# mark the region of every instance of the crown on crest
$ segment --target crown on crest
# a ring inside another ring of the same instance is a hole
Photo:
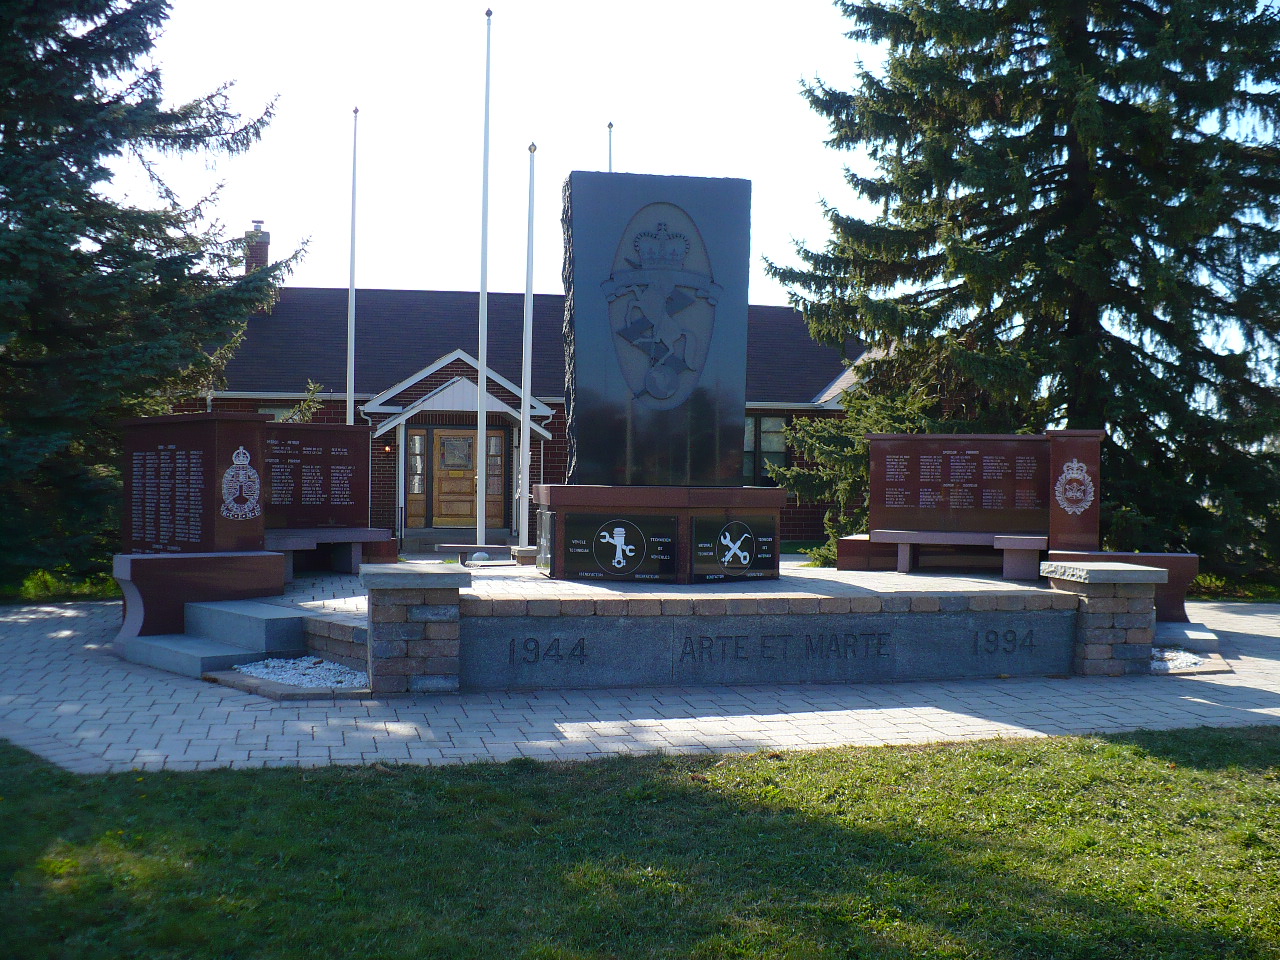
[[[683,270],[684,260],[689,248],[689,242],[685,235],[668,233],[666,223],[659,223],[653,232],[647,231],[636,235],[633,246],[638,255],[642,269],[658,269]]]
[[[250,461],[251,457],[248,451],[242,445],[233,453],[232,458],[233,462],[238,465],[247,465]]]
[[[1064,465],[1063,472],[1063,477],[1069,479],[1083,480],[1087,478],[1087,470],[1086,465],[1077,459],[1073,459]]]

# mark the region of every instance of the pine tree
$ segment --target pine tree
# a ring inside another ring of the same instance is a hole
[[[118,439],[114,426],[121,418],[163,411],[170,400],[213,382],[251,313],[269,302],[281,263],[237,277],[242,251],[205,224],[203,204],[183,206],[157,174],[156,158],[187,153],[236,154],[258,140],[271,111],[245,122],[231,109],[226,85],[199,100],[174,107],[163,104],[160,73],[146,62],[169,6],[161,0],[0,0],[0,546],[0,582],[33,567],[86,569],[105,560],[117,545]],[[112,165],[129,161],[143,165],[157,192],[149,208],[111,199]]]
[[[911,382],[929,392],[929,402],[915,407],[920,430],[1105,428],[1103,456],[1104,534],[1109,549],[1199,551],[1208,566],[1280,570],[1280,459],[1265,441],[1280,432],[1277,356],[1280,345],[1280,153],[1274,141],[1280,110],[1280,24],[1274,4],[1240,0],[886,0],[839,4],[855,25],[849,37],[885,45],[884,69],[861,67],[851,93],[818,81],[804,90],[810,105],[830,121],[830,146],[867,153],[875,173],[847,172],[848,181],[878,212],[866,220],[827,209],[834,235],[823,250],[800,250],[803,267],[773,271],[790,286],[816,337],[835,344],[856,336],[872,349],[846,431],[855,434],[868,396],[891,402]]]

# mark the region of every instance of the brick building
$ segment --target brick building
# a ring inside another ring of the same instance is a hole
[[[456,528],[475,527],[473,443],[476,435],[478,294],[471,292],[360,290],[356,294],[355,419],[373,426],[371,524],[394,529],[408,543],[470,538]],[[285,414],[305,395],[308,379],[323,385],[317,422],[345,422],[347,289],[289,287],[271,312],[251,318],[245,338],[227,369],[225,387],[185,409]],[[813,342],[798,311],[782,307],[749,307],[743,485],[769,485],[766,463],[791,463],[781,428],[795,416],[839,416],[838,397],[848,374],[838,351]],[[489,295],[487,505],[491,541],[500,542],[514,530],[517,489],[523,294]],[[568,449],[564,415],[563,296],[536,295],[533,314],[531,482],[563,483]],[[793,495],[782,513],[782,539],[821,539],[825,504],[801,503]]]

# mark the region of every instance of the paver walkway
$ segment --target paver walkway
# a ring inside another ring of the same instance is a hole
[[[1024,679],[849,685],[805,685],[440,695],[398,700],[279,702],[118,660],[104,649],[119,628],[119,602],[0,607],[0,736],[72,771],[90,773],[126,770],[355,764],[375,761],[432,764],[528,757],[569,761],[640,752],[722,752],[1104,732],[1141,728],[1280,724],[1280,604],[1191,603],[1191,616],[1219,633],[1234,673],[1179,677]],[[332,588],[332,610],[351,605]]]

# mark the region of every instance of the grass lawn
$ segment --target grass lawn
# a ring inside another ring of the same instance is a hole
[[[1122,958],[1280,958],[1280,727],[936,746],[688,758],[637,758],[573,765],[521,762],[436,769],[381,767],[75,777],[0,743],[0,956],[19,958],[569,958]]]

